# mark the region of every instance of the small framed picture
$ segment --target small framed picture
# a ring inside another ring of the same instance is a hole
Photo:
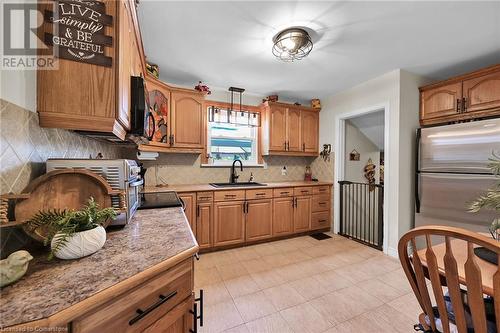
[[[356,151],[356,150],[352,150],[350,154],[350,158],[348,158],[352,161],[358,161],[360,160],[360,156],[359,152]]]

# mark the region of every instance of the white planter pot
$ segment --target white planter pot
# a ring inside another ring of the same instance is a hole
[[[56,252],[54,253],[55,257],[62,259],[75,259],[84,257],[94,253],[103,247],[106,240],[106,230],[101,226],[95,227],[97,228],[76,233],[68,239],[67,243]],[[60,234],[56,234],[51,242],[51,248],[54,248],[54,244],[57,238],[61,236]]]

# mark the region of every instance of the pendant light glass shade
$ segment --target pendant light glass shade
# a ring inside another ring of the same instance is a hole
[[[236,111],[238,110],[231,111],[227,109],[210,106],[208,110],[208,121],[213,123],[226,124],[233,124],[238,126],[257,127],[261,127],[261,120],[259,112],[244,111]]]
[[[309,35],[304,29],[296,28],[288,28],[279,33],[273,40],[274,43],[272,51],[275,56],[281,60],[287,62],[301,59],[307,56],[311,51],[313,47],[313,44]]]

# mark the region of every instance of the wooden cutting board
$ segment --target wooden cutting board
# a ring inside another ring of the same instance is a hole
[[[17,201],[15,207],[15,222],[10,222],[7,224],[23,224],[39,211],[58,210],[79,210],[88,203],[88,201],[92,196],[101,208],[112,207],[111,197],[115,195],[120,195],[121,209],[125,209],[125,204],[124,193],[119,190],[113,190],[104,178],[88,170],[82,169],[63,169],[61,170],[55,170],[33,180],[24,190],[22,194],[18,195],[10,195],[8,199],[13,199]],[[43,229],[33,233],[24,226],[22,227],[34,238],[41,241],[45,239]]]

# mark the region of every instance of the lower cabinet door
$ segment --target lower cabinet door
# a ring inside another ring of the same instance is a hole
[[[245,239],[245,216],[244,211],[245,201],[229,201],[227,202],[216,202],[214,205],[214,246],[230,245],[235,244],[243,243]]]
[[[275,198],[273,204],[272,234],[275,236],[289,234],[293,232],[293,227],[294,197],[285,197],[283,198]]]
[[[196,235],[196,204],[196,193],[187,193],[185,194],[179,195],[179,199],[181,199],[184,205],[184,211],[189,223],[194,235]]]
[[[158,320],[150,326],[143,331],[143,333],[186,333],[190,332],[193,328],[195,323],[193,317],[194,315],[190,312],[194,306],[194,300],[193,295],[182,302]]]
[[[272,237],[272,226],[273,210],[272,199],[264,199],[262,200],[253,200],[247,202],[246,225],[246,240],[248,241],[264,239]]]
[[[310,230],[311,226],[311,212],[312,200],[311,196],[306,196],[302,197],[295,197],[295,205],[293,221],[294,221],[294,232],[299,232],[306,231]]]
[[[213,227],[213,204],[210,202],[206,203],[198,203],[196,211],[196,238],[199,245],[200,249],[208,248],[212,247],[213,243],[212,235]]]

